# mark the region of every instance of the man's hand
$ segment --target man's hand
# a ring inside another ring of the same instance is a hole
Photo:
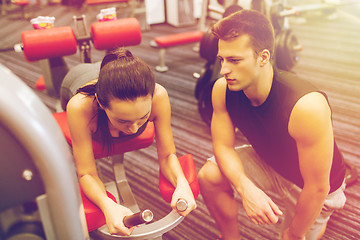
[[[242,195],[242,200],[244,208],[248,216],[254,224],[276,224],[279,218],[283,213],[279,208],[262,190],[255,186],[256,185],[251,184],[252,186],[247,188]]]

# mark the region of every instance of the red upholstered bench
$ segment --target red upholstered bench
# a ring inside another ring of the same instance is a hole
[[[41,75],[38,79],[35,84],[35,86],[38,91],[42,91],[46,90],[45,80],[43,76]]]
[[[200,42],[201,39],[203,35],[203,31],[191,31],[187,32],[179,33],[167,35],[157,37],[152,40],[150,44],[152,47],[159,48],[159,63],[156,67],[155,69],[160,72],[164,72],[168,70],[168,68],[165,64],[165,56],[166,48],[187,44],[193,43]]]
[[[121,154],[128,152],[133,151],[150,146],[153,142],[155,134],[153,122],[149,122],[144,132],[135,138],[129,140],[125,142],[122,142],[114,146],[113,151],[110,155],[116,155]],[[69,127],[68,125],[66,112],[60,112],[52,114],[59,125],[66,139],[70,146],[72,146],[72,142]],[[104,150],[103,145],[98,142],[93,141],[93,150],[95,159],[101,159],[99,158],[109,157],[108,153]]]
[[[27,61],[34,61],[43,60],[40,65],[45,75],[39,78],[35,85],[38,90],[48,90],[49,95],[58,97],[59,93],[59,87],[68,70],[65,61],[58,60],[52,64],[50,63],[52,58],[61,58],[65,56],[72,55],[77,52],[78,45],[77,42],[81,39],[77,39],[73,30],[69,25],[62,27],[54,27],[49,29],[31,30],[22,32],[21,35],[24,55]],[[126,47],[140,44],[142,38],[140,24],[136,18],[123,18],[112,21],[102,22],[96,22],[91,24],[91,36],[85,37],[80,40],[88,46],[79,45],[79,49],[82,61],[89,56],[85,57],[86,53],[83,49],[90,49],[91,47],[87,41],[91,39],[94,46],[97,50],[109,50],[121,46]]]
[[[135,138],[115,145],[110,157],[104,150],[103,146],[97,142],[93,141],[93,147],[94,155],[96,159],[107,157],[107,158],[111,157],[113,161],[113,167],[115,178],[118,197],[121,193],[120,203],[125,206],[130,208],[134,212],[140,211],[136,203],[136,201],[127,182],[123,165],[123,161],[124,153],[148,147],[153,143],[155,132],[153,123],[149,122],[144,132]],[[85,195],[80,188],[81,196],[84,207],[88,230],[93,231],[101,227],[106,223],[104,215],[99,208],[92,203]],[[195,198],[197,198],[199,194],[199,187],[196,173],[196,169],[191,155],[188,154],[179,158],[181,166],[193,192]],[[175,213],[171,213],[166,217],[160,220],[165,222],[162,224],[171,226],[164,229],[151,229],[151,225],[142,231],[157,235],[166,232],[180,223],[178,215],[177,219],[170,215]],[[66,112],[53,113],[53,116],[57,122],[70,146],[72,146],[71,136],[67,120]],[[160,171],[159,174],[159,187],[161,195],[165,201],[170,202],[172,195],[175,190],[171,183],[167,181]],[[147,235],[137,228],[139,232],[137,236],[135,232],[134,238],[139,239],[147,239],[148,235]],[[116,201],[116,197],[113,195],[114,191],[108,191],[107,193],[110,198]],[[101,230],[99,234],[103,234],[108,235],[107,231]],[[154,228],[159,228],[159,224],[154,224]]]
[[[36,88],[41,91],[47,89],[49,94],[50,95],[57,96],[58,88],[68,69],[65,62],[61,57],[75,54],[77,51],[77,42],[75,34],[73,30],[70,26],[66,26],[62,27],[57,27],[46,29],[41,29],[25,31],[21,33],[23,48],[25,59],[31,62],[40,60],[40,66],[45,75],[43,75],[36,81]],[[57,58],[56,63],[53,67],[50,61],[51,58]]]
[[[86,197],[81,188],[79,184],[81,198],[84,208],[85,216],[87,224],[88,231],[91,232],[106,224],[105,216],[104,216],[103,212]],[[107,193],[108,197],[112,199],[115,202],[117,202],[115,196],[109,192],[107,190]]]
[[[182,168],[185,176],[188,181],[192,191],[195,198],[195,199],[198,197],[199,193],[199,187],[198,183],[196,170],[192,155],[188,154],[178,158]],[[173,192],[175,190],[171,183],[162,175],[161,170],[159,173],[159,186],[160,192],[164,200],[169,203],[171,202]]]
[[[30,3],[30,1],[28,0],[11,0],[11,3],[19,7],[21,11],[21,15],[19,19],[28,19],[29,17],[25,10],[25,9]],[[4,1],[3,2],[4,4]]]
[[[85,0],[85,4],[90,5],[106,4],[111,3],[127,3],[131,0]]]

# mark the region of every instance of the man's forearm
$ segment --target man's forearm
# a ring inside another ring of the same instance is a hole
[[[323,205],[325,199],[328,193],[325,191],[317,191],[314,189],[308,189],[304,188],[300,195],[296,206],[295,215],[289,228],[290,234],[294,236],[301,237],[305,236],[306,233],[311,227],[321,212]]]
[[[219,153],[215,151],[215,155],[218,165],[222,171],[229,181],[239,193],[241,196],[245,188],[248,185],[249,181],[245,173],[244,168],[241,161],[239,157],[234,149],[231,149],[226,151],[224,150]]]

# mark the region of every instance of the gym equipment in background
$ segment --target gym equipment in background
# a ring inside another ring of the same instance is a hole
[[[194,4],[193,0],[166,0],[166,22],[171,25],[177,27],[179,27],[189,25],[193,25],[197,22],[196,21],[194,17],[194,10],[193,8]]]
[[[140,44],[141,40],[141,31],[139,23],[135,18],[118,19],[113,21],[97,22],[91,24],[90,34],[86,28],[85,17],[84,15],[80,17],[74,17],[75,25],[75,31],[69,26],[49,28],[50,29],[33,30],[22,32],[22,47],[25,58],[29,61],[36,61],[41,60],[40,64],[43,74],[37,85],[38,89],[46,89],[48,94],[57,98],[59,97],[59,92],[62,81],[68,71],[68,68],[62,56],[72,55],[76,53],[78,46],[80,54],[81,62],[91,63],[91,41],[97,50],[110,50],[119,46],[131,46]]]
[[[202,38],[204,32],[195,30],[195,31],[184,32],[180,33],[165,35],[157,37],[156,37],[150,42],[150,46],[159,49],[159,62],[157,66],[155,68],[156,71],[160,72],[164,72],[168,71],[168,67],[165,63],[165,57],[166,49],[172,47],[199,42]]]
[[[31,62],[38,61],[41,69],[42,73],[35,85],[36,89],[40,91],[46,90],[49,95],[59,99],[59,92],[62,81],[69,69],[63,57],[75,54],[79,48],[80,60],[81,63],[91,63],[91,44],[95,49],[108,51],[120,46],[132,46],[140,44],[142,36],[139,21],[135,18],[126,18],[110,21],[94,22],[90,27],[90,33],[87,28],[85,14],[78,17],[74,16],[75,31],[69,26],[54,27],[38,30],[38,29],[21,32],[21,36],[22,42],[6,48],[0,49],[1,52],[12,51],[19,52],[23,52],[25,59]]]

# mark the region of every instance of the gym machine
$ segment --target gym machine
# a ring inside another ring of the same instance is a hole
[[[2,74],[2,90],[6,92],[0,100],[0,106],[4,105],[0,121],[0,127],[4,117],[6,129],[10,123],[12,128],[8,130],[9,134],[3,134],[1,139],[5,151],[1,163],[1,190],[7,197],[1,198],[0,221],[1,231],[0,236],[9,240],[20,239],[30,234],[33,239],[89,239],[89,235],[94,239],[162,239],[162,235],[176,226],[182,221],[183,217],[173,211],[158,221],[142,224],[152,220],[152,214],[150,210],[140,211],[126,178],[123,162],[125,153],[147,147],[152,144],[154,137],[154,125],[150,122],[144,132],[136,138],[130,140],[115,147],[116,151],[104,156],[103,147],[94,141],[93,146],[96,159],[110,161],[113,169],[115,180],[107,183],[108,195],[111,199],[128,207],[135,213],[135,222],[141,225],[134,230],[131,236],[124,236],[112,235],[108,232],[103,213],[86,198],[79,188],[69,146],[71,142],[70,132],[68,128],[66,112],[58,112],[51,115],[49,111],[32,91],[6,69],[0,68],[1,72],[10,73],[9,80],[6,74]],[[84,29],[85,25],[80,18],[80,26],[76,26],[77,38],[70,27],[61,27],[23,32],[21,48],[27,61],[35,61],[56,58],[76,53],[78,45],[83,62],[91,62],[90,53],[90,42],[92,39],[95,49],[105,50],[120,46],[137,45],[141,40],[141,34],[139,25],[136,19],[121,19],[114,21],[94,23],[91,27],[91,39]],[[196,198],[199,193],[196,171],[191,155],[186,155],[178,158]],[[162,175],[160,170],[159,175],[159,186],[161,195],[166,202],[170,201],[174,188]],[[25,148],[23,144],[32,144],[29,148],[35,155],[27,160],[16,148]],[[9,141],[6,137],[14,131],[19,135],[20,140]],[[65,155],[57,152],[58,140],[61,148],[65,150]],[[184,203],[180,201],[178,205],[179,211],[184,208]],[[10,146],[15,142],[21,145],[15,148]],[[61,85],[62,79],[58,78],[57,84]],[[47,154],[42,155],[45,151],[54,151]],[[41,105],[39,113],[37,105]],[[30,196],[18,197],[23,194]],[[27,192],[20,189],[25,187]],[[58,218],[59,210],[62,215]],[[10,160],[15,164],[8,164]],[[69,227],[72,221],[74,226]],[[50,78],[52,85],[54,79]],[[49,71],[53,71],[49,65]],[[59,173],[53,173],[60,169]],[[63,179],[67,179],[63,185]],[[66,201],[67,205],[61,202]],[[53,146],[46,149],[49,145]]]
[[[56,27],[48,29],[26,31],[22,33],[22,47],[25,57],[29,61],[37,61],[39,60],[43,75],[45,87],[49,95],[59,98],[61,82],[68,71],[68,67],[63,59],[63,56],[71,55],[76,53],[78,47],[80,55],[80,59],[82,63],[91,63],[91,45],[93,44],[94,48],[98,50],[110,50],[119,46],[127,46],[138,45],[141,41],[141,32],[139,22],[134,18],[128,18],[115,20],[111,21],[97,22],[91,24],[89,32],[86,26],[86,19],[84,15],[78,17],[74,17],[75,33],[70,26]]]
[[[131,225],[140,224],[130,236],[111,235],[106,227],[104,214],[82,193],[77,180],[73,157],[70,150],[71,138],[67,123],[66,112],[60,112],[52,114],[31,89],[6,68],[0,65],[1,78],[0,103],[1,108],[0,121],[1,142],[0,149],[1,156],[0,163],[0,190],[2,194],[0,201],[0,237],[7,240],[24,239],[91,239],[125,239],[162,239],[162,235],[181,223],[184,218],[172,209],[168,215],[152,223],[152,212],[148,210],[140,211],[126,178],[123,162],[125,152],[133,151],[147,147],[152,144],[154,137],[154,125],[150,122],[144,132],[137,137],[125,142],[119,143],[111,154],[105,153],[102,145],[94,142],[93,146],[96,159],[105,158],[112,161],[114,176],[115,180],[105,183],[110,198],[128,207],[137,214],[124,219],[124,224]],[[192,155],[178,157],[185,176],[189,183],[195,198],[200,194]],[[166,202],[170,202],[175,189],[163,176],[160,168],[159,173],[159,184],[160,194]],[[177,204],[178,211],[184,211],[188,205],[181,199]]]
[[[9,51],[22,52],[26,60],[32,62],[38,61],[41,69],[42,75],[36,82],[36,86],[37,90],[46,90],[49,95],[59,99],[60,89],[62,81],[69,69],[63,57],[75,54],[78,48],[81,63],[91,63],[91,50],[92,46],[98,50],[103,50],[107,51],[120,46],[132,46],[140,44],[141,40],[141,31],[139,21],[135,18],[126,18],[109,21],[104,21],[92,23],[89,32],[86,22],[86,15],[73,17],[75,27],[74,31],[70,26],[54,27],[50,28],[25,31],[21,33],[22,42],[11,47],[0,50],[1,52]]]
[[[89,239],[85,223],[85,217],[77,187],[77,179],[73,163],[72,155],[60,129],[48,109],[28,86],[6,68],[0,65],[1,78],[0,101],[1,110],[0,117],[0,126],[1,138],[0,151],[1,155],[0,162],[0,189],[1,193],[0,204],[0,239],[6,239],[45,239],[45,235],[50,239]]]

